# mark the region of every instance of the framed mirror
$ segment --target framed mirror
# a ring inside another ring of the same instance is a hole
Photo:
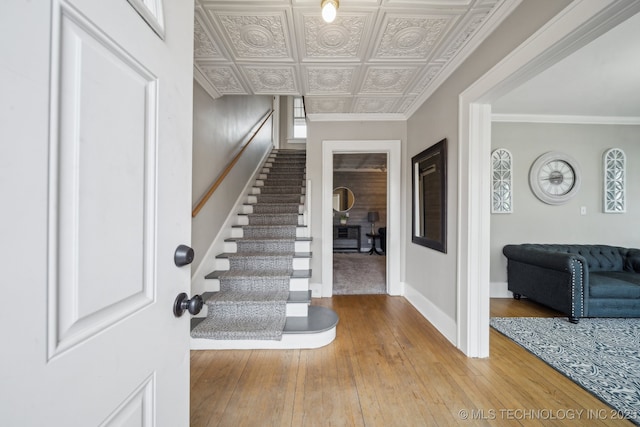
[[[445,138],[412,158],[412,242],[427,247],[446,253],[447,217],[447,176],[446,172],[447,158],[447,142]]]
[[[353,192],[349,188],[345,187],[338,187],[333,190],[333,207],[334,211],[339,212],[346,212],[350,210],[353,206],[355,202],[355,198]]]

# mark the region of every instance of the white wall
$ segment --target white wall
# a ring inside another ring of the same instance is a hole
[[[514,212],[510,214],[491,214],[491,268],[492,296],[506,296],[506,259],[502,254],[502,247],[507,244],[528,243],[563,243],[606,244],[627,247],[640,247],[640,145],[640,126],[616,125],[554,124],[526,123],[494,123],[492,125],[492,149],[505,148],[513,154],[513,192]],[[530,190],[528,178],[530,167],[537,157],[548,151],[558,151],[571,155],[578,163],[582,171],[582,185],[577,195],[564,205],[548,205],[538,200]],[[627,157],[627,212],[620,214],[603,214],[603,153],[613,147],[622,149]],[[581,215],[580,207],[586,207],[587,215]]]
[[[226,96],[213,100],[198,83],[194,81],[193,165],[193,207],[197,203],[235,155],[241,148],[249,132],[272,107],[272,96]],[[221,227],[256,167],[267,151],[272,149],[271,133],[272,128],[269,120],[243,154],[232,170],[201,211],[192,221],[192,239],[191,246],[195,252],[195,259],[192,265],[192,272],[196,271],[209,247],[219,232]]]
[[[445,254],[413,244],[409,238],[406,244],[405,284],[438,311],[438,319],[447,318],[442,325],[435,324],[441,329],[450,329],[450,323],[455,322],[457,297],[456,285],[458,261],[457,257],[458,183],[461,178],[466,178],[466,171],[458,169],[459,142],[458,137],[458,98],[461,93],[568,4],[569,0],[524,0],[518,7],[440,87],[410,118],[407,125],[407,144],[405,164],[409,164],[411,157],[444,138],[448,138],[448,227],[447,238],[448,253]],[[411,198],[409,194],[406,199],[404,221],[409,224],[411,220]],[[405,169],[405,191],[410,191],[410,169]]]

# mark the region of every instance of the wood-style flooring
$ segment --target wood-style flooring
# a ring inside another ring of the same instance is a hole
[[[314,300],[314,304],[332,307],[340,317],[336,340],[328,346],[313,350],[191,351],[191,426],[457,426],[591,426],[632,425],[629,421],[615,419],[615,414],[607,405],[519,346],[495,331],[490,331],[490,357],[485,359],[469,359],[453,346],[403,298],[383,295],[366,295]],[[555,312],[525,300],[495,299],[491,303],[491,316],[555,316]]]

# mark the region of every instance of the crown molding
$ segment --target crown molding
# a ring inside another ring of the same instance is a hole
[[[640,125],[640,117],[612,116],[594,116],[572,115],[557,115],[535,114],[504,114],[494,113],[491,118],[492,122],[523,123],[545,123],[568,124],[586,124],[609,125]]]
[[[458,68],[484,41],[488,35],[494,31],[520,4],[523,0],[515,0],[511,1],[503,0],[501,4],[495,7],[491,14],[474,35],[458,53],[449,61],[445,65],[425,91],[421,93],[406,113],[407,117],[412,116],[431,96]]]
[[[333,121],[331,122],[352,121],[406,121],[408,117],[404,114],[396,113],[383,114],[371,113],[318,113],[314,114],[308,114],[307,119],[312,122],[326,122]]]
[[[214,99],[220,98],[222,95],[218,92],[204,75],[203,73],[195,63],[194,65],[194,75],[193,73],[194,79],[206,92]]]

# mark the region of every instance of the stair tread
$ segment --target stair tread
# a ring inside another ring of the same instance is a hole
[[[293,334],[316,333],[323,332],[333,328],[338,324],[339,319],[336,313],[331,309],[324,307],[312,305],[308,307],[308,317],[287,317],[285,323],[283,334]]]
[[[261,304],[287,301],[289,297],[289,293],[288,289],[283,291],[223,291],[215,292],[204,302],[210,305],[227,304],[237,302]]]
[[[287,303],[310,303],[312,299],[312,290],[306,290],[304,291],[284,291],[288,294],[286,299]],[[214,301],[223,301],[229,298],[235,297],[235,296],[233,291],[219,291],[217,292],[206,292],[202,294],[202,297],[205,302]],[[263,297],[265,292],[256,291],[254,292],[243,292],[241,297],[234,300],[249,301],[253,299],[259,299],[256,297]],[[280,297],[282,292],[278,291],[273,291],[272,293],[274,298],[282,299]],[[221,295],[222,293],[227,294],[228,296]]]
[[[239,238],[229,238],[225,239],[225,242],[237,242],[241,241],[248,242],[260,242],[265,241],[265,242],[288,241],[294,241],[303,242],[312,241],[312,238],[308,237],[282,238],[284,237],[243,237]]]
[[[232,228],[249,228],[253,227],[256,228],[261,227],[259,228],[272,227],[277,227],[282,228],[287,227],[292,227],[292,225],[254,225],[248,224],[250,225],[233,225]],[[294,226],[297,228],[305,228],[308,226],[304,225],[298,224]]]
[[[308,317],[296,317],[290,316],[286,317],[283,334],[308,334],[324,332],[333,328],[338,324],[339,319],[336,313],[332,310],[325,307],[311,305],[308,308]],[[192,329],[207,318],[201,317],[195,317],[191,319],[191,329]],[[257,319],[254,324],[258,325],[262,319]]]
[[[227,277],[240,278],[245,277],[249,278],[260,277],[267,277],[271,278],[282,277],[292,277],[292,270],[264,270],[262,269],[250,270],[221,270],[215,271],[204,277],[207,278],[214,278]]]
[[[247,216],[271,216],[290,215],[294,215],[301,216],[304,214],[297,212],[291,212],[289,213],[238,213],[237,215],[242,217]],[[283,225],[281,224],[275,224],[278,225]],[[269,225],[271,224],[267,224],[265,225]]]
[[[235,257],[276,257],[291,256],[294,258],[312,258],[312,252],[287,252],[277,253],[255,252],[228,252],[226,253],[217,254],[216,258],[223,259]]]
[[[290,271],[280,270],[269,271],[261,270],[245,270],[241,271],[225,270],[217,270],[210,273],[205,276],[205,279],[218,279],[222,277],[287,277],[296,279],[298,278],[302,279],[311,277],[312,269],[306,270],[288,270]]]

